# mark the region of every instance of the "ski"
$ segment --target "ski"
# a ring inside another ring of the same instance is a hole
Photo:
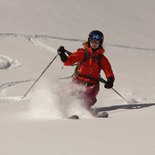
[[[108,118],[109,117],[109,113],[105,111],[99,111],[96,109],[92,108],[89,110],[92,115],[97,118]]]
[[[70,119],[79,119],[79,116],[77,115],[73,115],[68,118]]]
[[[93,116],[97,118],[108,118],[109,117],[109,113],[105,111],[101,111],[103,112],[99,112],[94,115]],[[68,117],[68,119],[72,119],[79,120],[81,118],[77,115],[72,115]]]
[[[98,112],[96,115],[97,118],[108,118],[109,117],[109,113],[105,111],[101,112]]]

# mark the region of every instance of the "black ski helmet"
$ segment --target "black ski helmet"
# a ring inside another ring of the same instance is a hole
[[[93,40],[100,41],[100,48],[102,45],[104,40],[104,36],[102,32],[97,30],[93,30],[92,33],[91,31],[88,37],[88,44],[90,47],[90,41]]]

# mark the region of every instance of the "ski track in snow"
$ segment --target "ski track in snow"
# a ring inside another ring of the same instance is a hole
[[[3,89],[5,89],[12,86],[23,83],[34,81],[33,79],[29,79],[31,80],[26,80],[18,81],[14,81],[1,84],[0,87],[1,91]]]
[[[5,55],[0,55],[0,69],[9,69],[7,70],[15,68],[20,66],[20,64],[17,60],[13,60],[9,57]]]
[[[57,37],[49,35],[43,34],[30,34],[14,33],[0,33],[0,39],[2,39],[8,37],[22,37],[29,40],[32,43],[37,44],[33,42],[34,40],[32,42],[32,39],[52,39],[61,40],[75,42],[83,42],[86,40],[71,38]],[[121,48],[134,49],[142,51],[146,51],[155,52],[155,48],[150,48],[134,47],[126,45],[115,44],[111,43],[107,43],[106,46],[111,46]],[[40,41],[38,41],[40,42],[36,41],[38,45],[43,47],[47,49],[48,50],[52,47],[49,47],[45,44]]]
[[[13,96],[9,97],[0,97],[0,103],[7,103],[7,104],[11,103],[15,101],[15,102],[19,102],[20,101],[22,97],[20,96]]]
[[[32,42],[31,43],[35,44],[35,45],[40,47],[43,48],[44,48],[49,51],[53,53],[56,53],[57,50],[41,42],[40,40],[31,38],[28,40]]]

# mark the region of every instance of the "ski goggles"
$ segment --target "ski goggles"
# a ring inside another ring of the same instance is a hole
[[[100,44],[100,41],[96,40],[94,40],[90,39],[90,43]]]
[[[100,41],[104,38],[98,34],[94,34],[90,36],[90,40],[93,41]]]

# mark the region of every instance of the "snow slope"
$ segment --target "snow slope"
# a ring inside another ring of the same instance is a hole
[[[66,1],[58,0],[31,0],[30,2],[26,0],[0,0],[0,17],[1,21],[0,28],[0,154],[4,155],[40,155],[44,154],[49,155],[84,155],[104,154],[109,155],[155,155],[155,135],[154,137],[155,126],[154,122],[155,116],[155,74],[154,70],[155,62],[155,47],[154,43],[155,37],[154,26],[155,2],[152,0],[145,1],[141,0],[119,0],[115,1],[111,0],[100,0],[96,1],[90,0],[64,0]],[[116,80],[114,88],[124,97],[132,103],[128,104],[112,90],[106,90],[101,83],[101,89],[98,95],[98,101],[94,107],[99,111],[108,111],[110,115],[108,119],[95,119],[85,108],[80,100],[70,95],[71,90],[70,85],[71,79],[60,79],[72,75],[74,67],[64,67],[58,56],[38,82],[23,100],[23,96],[56,55],[56,49],[62,44],[66,49],[73,51],[82,46],[82,42],[86,40],[89,32],[94,29],[98,29],[104,32],[105,38],[104,46],[106,51],[105,55],[109,58],[116,76]],[[66,117],[74,113],[81,117],[81,121],[67,120]]]

